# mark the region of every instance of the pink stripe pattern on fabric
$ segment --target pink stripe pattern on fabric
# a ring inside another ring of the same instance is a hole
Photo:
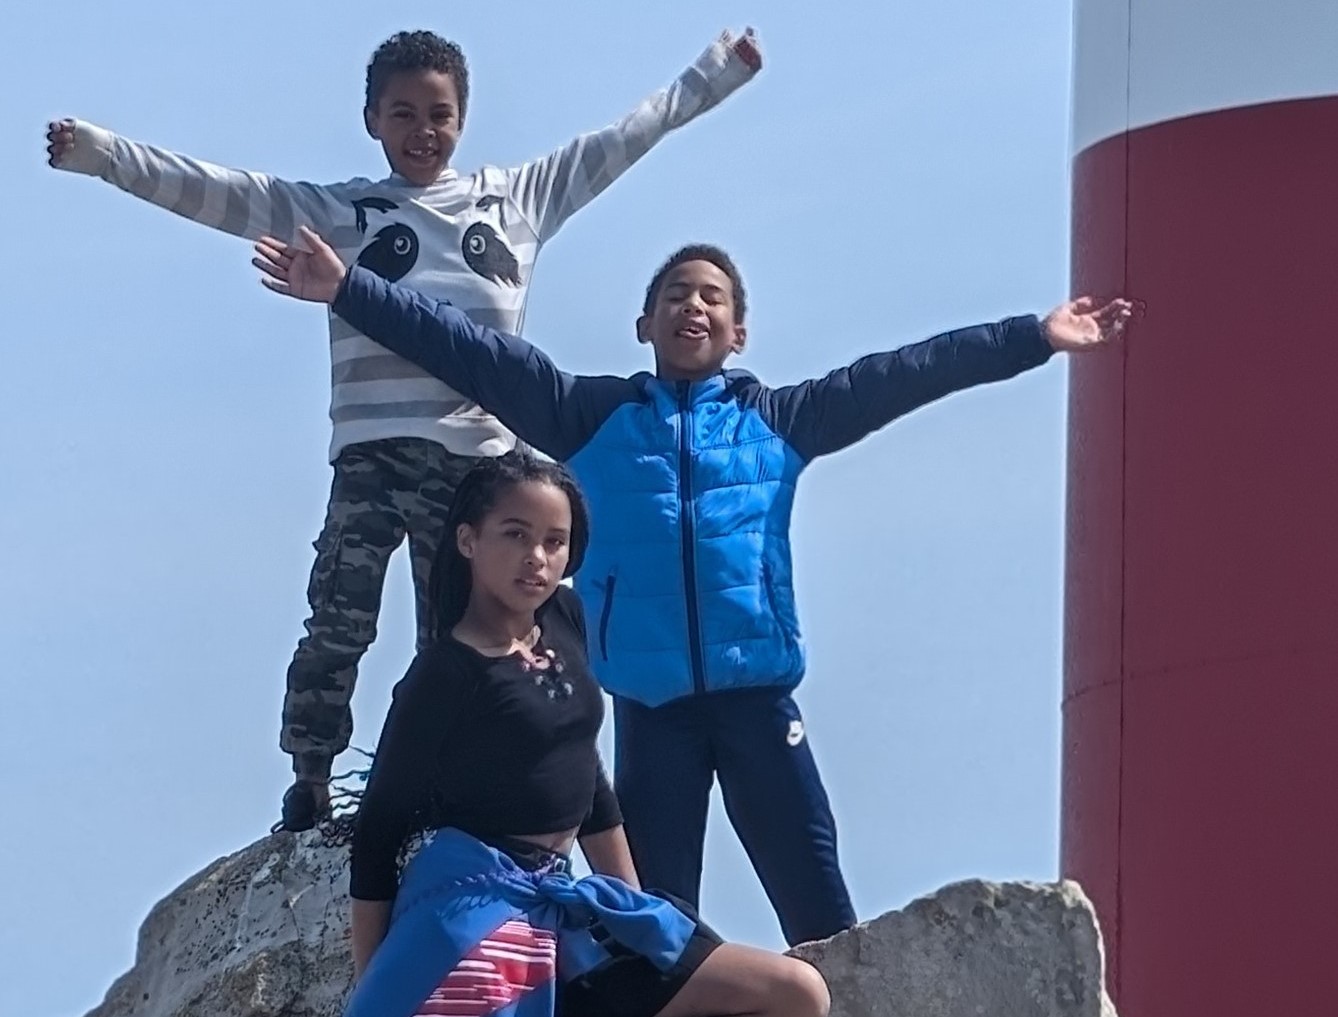
[[[509,920],[496,929],[465,956],[421,1006],[416,1017],[485,1017],[509,1005],[526,993],[553,980],[556,975],[556,936],[548,930],[534,928],[523,920]]]

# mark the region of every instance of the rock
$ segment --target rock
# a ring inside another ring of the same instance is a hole
[[[1105,991],[1103,947],[1094,909],[1077,883],[1043,884],[968,881],[953,885],[825,941],[803,945],[790,952],[815,964],[828,980],[833,1001],[832,1017],[1116,1017]]]
[[[139,931],[134,968],[114,983],[102,1004],[87,1015],[94,1017],[334,1017],[339,1014],[352,979],[348,929],[348,849],[328,846],[318,831],[297,835],[277,833],[211,865],[156,904]]]
[[[134,968],[115,982],[102,1004],[87,1017],[337,1017],[350,984],[346,847],[328,845],[319,831],[298,835],[276,834],[210,865],[154,907],[140,930]],[[1092,907],[1076,884],[1042,885],[959,883],[824,942],[802,946],[793,952],[817,964],[831,984],[834,1017],[1115,1017],[1103,993],[1103,948]]]

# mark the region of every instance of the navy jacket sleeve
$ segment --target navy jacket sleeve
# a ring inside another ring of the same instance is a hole
[[[773,428],[805,461],[843,449],[905,414],[953,392],[984,383],[1007,379],[1047,361],[1054,352],[1041,332],[1038,318],[1027,316],[950,332],[894,351],[870,355],[820,378],[765,393],[764,410]]]
[[[580,449],[616,407],[634,396],[634,386],[627,379],[611,377],[580,377],[561,372],[547,355],[523,339],[479,325],[448,302],[434,300],[408,288],[391,283],[360,266],[351,267],[332,306],[333,312],[371,339],[429,372],[500,420],[522,440],[557,460],[567,460]]]

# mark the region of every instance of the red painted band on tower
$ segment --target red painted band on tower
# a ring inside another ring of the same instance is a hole
[[[1078,104],[1097,109],[1101,82],[1083,84],[1084,30],[1126,5],[1126,83],[1120,96],[1134,129],[1115,133],[1075,123],[1073,291],[1138,297],[1148,307],[1121,352],[1073,359],[1071,371],[1064,728],[1063,869],[1095,899],[1106,933],[1112,989],[1122,1013],[1136,1017],[1330,1017],[1338,991],[1338,963],[1331,950],[1338,845],[1338,389],[1338,97],[1291,99],[1156,121],[1157,104],[1143,85],[1166,71],[1140,48],[1139,14],[1157,5],[1093,0],[1079,5]],[[1300,17],[1298,64],[1326,47],[1330,75],[1338,79],[1338,20],[1306,24],[1311,0],[1279,0],[1266,8],[1274,18]],[[1162,0],[1156,18],[1197,11],[1207,18],[1265,11],[1261,2]],[[1162,39],[1147,53],[1175,55]],[[1205,63],[1196,51],[1184,67]]]

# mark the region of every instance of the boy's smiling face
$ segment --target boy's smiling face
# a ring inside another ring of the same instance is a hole
[[[374,107],[365,109],[365,121],[368,134],[380,141],[391,168],[417,186],[429,186],[447,167],[457,145],[462,127],[458,92],[453,78],[448,73],[432,70],[398,72],[389,78]]]
[[[743,352],[747,330],[736,318],[733,284],[729,276],[713,263],[703,260],[690,260],[677,265],[664,276],[657,291],[652,311],[637,320],[638,339],[654,348],[659,376],[667,380],[703,380],[720,370],[730,354]]]

